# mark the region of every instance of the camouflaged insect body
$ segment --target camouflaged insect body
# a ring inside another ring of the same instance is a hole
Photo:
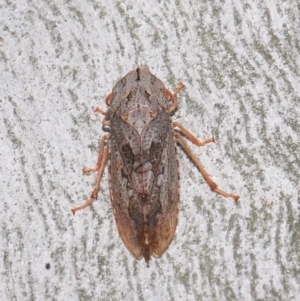
[[[107,112],[97,107],[95,111],[104,115],[103,124],[110,127],[110,133],[103,136],[101,140],[96,167],[83,169],[83,173],[96,172],[98,173],[95,187],[89,199],[82,205],[71,209],[74,215],[76,211],[86,208],[97,198],[105,166],[110,158],[110,189],[114,215],[119,233],[124,243],[131,253],[138,259],[144,257],[148,265],[151,256],[159,257],[166,251],[174,236],[178,220],[179,192],[179,173],[175,142],[179,142],[197,167],[212,190],[225,197],[230,197],[237,201],[239,196],[222,190],[212,179],[186,141],[185,137],[198,146],[202,146],[216,141],[211,137],[202,142],[186,129],[180,123],[171,121],[169,114],[175,111],[178,105],[177,93],[185,86],[181,82],[173,94],[167,90],[162,82],[147,70],[137,68],[118,81],[106,99],[106,103],[109,108]],[[178,131],[172,131],[175,126]]]
[[[175,142],[172,125],[168,111],[170,104],[169,100],[164,92],[164,84],[147,70],[137,69],[130,72],[115,85],[112,92],[113,96],[110,102],[110,108],[108,112],[111,133],[110,140],[110,188],[114,214],[119,233],[124,243],[134,257],[139,258],[144,257],[148,263],[151,256],[159,257],[166,251],[174,236],[178,218],[179,190],[179,176]]]

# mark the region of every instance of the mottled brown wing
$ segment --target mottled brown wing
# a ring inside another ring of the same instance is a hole
[[[169,116],[166,117],[166,126],[165,130],[166,134],[164,137],[163,146],[161,150],[160,159],[157,163],[156,169],[156,181],[153,185],[151,192],[150,202],[154,204],[158,200],[161,204],[161,215],[160,213],[156,225],[154,222],[153,239],[151,247],[151,252],[154,257],[159,257],[166,251],[173,239],[178,221],[179,203],[179,191],[180,185],[179,170],[176,145],[174,139],[172,126],[170,120],[168,123]],[[150,148],[150,153],[152,152]],[[150,222],[151,224],[151,217]]]
[[[149,249],[150,255],[157,257],[161,256],[169,246],[174,236],[178,218],[179,188],[179,178],[177,157],[171,122],[168,113],[160,113],[146,126],[140,137],[134,129],[120,118],[115,115],[111,120],[111,166],[110,170],[111,196],[114,213],[119,233],[124,243],[131,253],[138,259],[145,255],[145,248]],[[140,195],[135,189],[132,178],[134,162],[138,159],[134,148],[138,143],[143,150],[140,153],[144,162],[150,162],[154,176],[150,192],[146,200],[142,200]],[[149,235],[149,245],[145,245],[143,236],[146,230]],[[147,220],[145,220],[145,208],[144,204],[148,204],[149,209],[146,211]],[[130,136],[130,142],[127,140]]]
[[[126,137],[129,135],[139,140],[139,136],[137,132],[119,117],[115,116],[111,118],[111,133],[110,148],[111,152],[110,177],[110,183],[111,199],[113,207],[113,211],[120,237],[127,248],[135,258],[140,259],[142,258],[143,254],[142,248],[139,242],[135,223],[129,215],[128,207],[133,197],[137,203],[138,201],[137,196],[134,192],[129,174],[130,175],[134,159],[131,148],[128,144]],[[126,133],[123,132],[125,128]]]

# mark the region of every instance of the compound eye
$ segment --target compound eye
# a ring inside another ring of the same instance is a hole
[[[114,93],[110,93],[106,98],[105,101],[108,107],[109,106],[111,105],[111,100],[113,99],[114,95]]]

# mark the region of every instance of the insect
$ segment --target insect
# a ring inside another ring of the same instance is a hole
[[[159,257],[166,251],[173,239],[178,221],[180,190],[180,176],[177,155],[176,142],[180,143],[197,167],[212,190],[225,197],[230,197],[237,201],[240,197],[220,189],[211,178],[186,141],[185,137],[197,146],[201,146],[215,141],[213,137],[201,142],[178,122],[172,122],[170,116],[178,107],[178,92],[185,87],[181,82],[173,94],[166,88],[162,81],[145,69],[138,68],[131,71],[115,84],[110,94],[106,98],[106,103],[109,108],[107,112],[97,107],[95,111],[104,115],[103,125],[109,127],[111,134],[102,136],[96,167],[83,169],[83,173],[94,172],[98,173],[95,187],[88,201],[81,206],[72,209],[73,213],[90,205],[97,198],[103,173],[108,160],[110,159],[110,192],[114,215],[119,233],[125,245],[134,257],[138,259],[144,258],[149,266],[150,256]]]

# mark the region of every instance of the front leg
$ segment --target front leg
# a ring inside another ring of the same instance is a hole
[[[180,91],[181,90],[186,86],[182,83],[179,83],[174,93],[170,92],[169,90],[165,88],[164,91],[164,93],[167,97],[169,101],[173,102],[172,106],[168,109],[168,112],[171,113],[175,111],[177,109],[178,105],[178,96],[177,96]]]

